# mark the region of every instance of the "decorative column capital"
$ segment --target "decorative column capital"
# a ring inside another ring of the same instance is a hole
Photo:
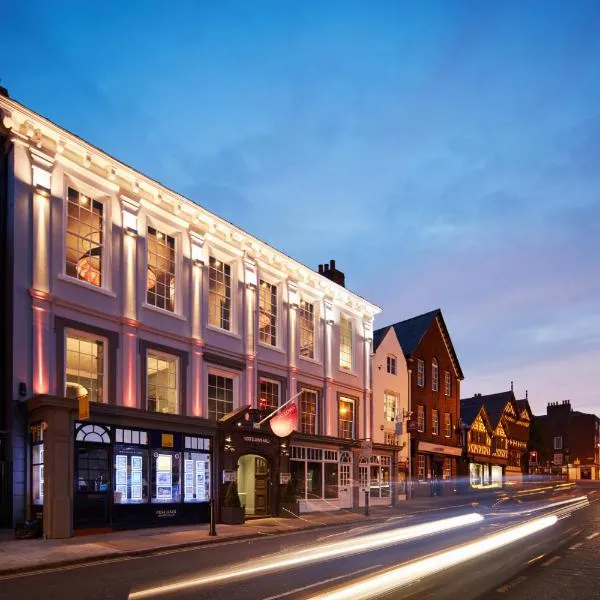
[[[190,229],[189,233],[191,248],[191,257],[193,265],[197,267],[201,267],[205,265],[203,258],[205,239],[204,233],[194,229]]]
[[[258,282],[257,263],[253,258],[246,254],[245,254],[243,258],[244,272],[244,280],[246,287],[250,289],[254,289],[258,286]]]
[[[299,294],[298,285],[297,281],[291,279],[287,279],[288,296],[288,300],[289,308],[294,310],[298,309],[299,305],[299,299],[300,301]]]
[[[51,178],[55,160],[51,155],[39,148],[30,146],[29,149],[32,171],[32,185],[40,195],[49,197],[51,188]]]

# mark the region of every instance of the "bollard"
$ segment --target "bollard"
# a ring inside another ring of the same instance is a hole
[[[369,516],[369,490],[367,489],[365,489],[365,516]]]
[[[217,534],[216,530],[215,515],[214,498],[211,498],[210,503],[210,517],[209,536],[216,536]]]

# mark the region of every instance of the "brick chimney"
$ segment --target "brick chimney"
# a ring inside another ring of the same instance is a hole
[[[345,287],[345,274],[342,272],[336,269],[336,264],[334,259],[331,259],[329,263],[319,264],[318,267],[318,273],[326,277],[340,286]]]

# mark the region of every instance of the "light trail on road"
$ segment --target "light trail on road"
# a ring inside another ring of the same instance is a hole
[[[539,518],[534,520],[479,539],[475,541],[459,545],[451,549],[439,552],[424,558],[409,562],[395,568],[332,591],[313,596],[310,600],[363,600],[392,591],[400,587],[408,585],[421,579],[483,555],[536,533],[555,524],[558,519],[556,515],[552,515]]]
[[[214,573],[157,586],[129,593],[129,600],[138,600],[197,587],[224,582],[236,578],[252,576],[322,561],[369,551],[475,524],[482,521],[484,517],[476,512],[468,514],[405,527],[349,539],[329,544],[312,546],[292,553],[288,553],[241,565],[231,565]]]

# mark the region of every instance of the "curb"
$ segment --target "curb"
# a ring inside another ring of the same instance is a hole
[[[140,550],[122,551],[114,551],[94,557],[85,557],[45,563],[41,566],[26,565],[4,569],[0,569],[0,579],[6,578],[12,575],[42,574],[47,571],[63,567],[69,567],[86,564],[90,566],[119,558],[135,558],[158,555],[166,551],[171,551],[189,548],[201,547],[221,542],[238,541],[252,539],[273,537],[279,535],[301,533],[312,530],[343,526],[357,522],[351,519],[336,523],[321,523],[295,529],[274,530],[270,532],[261,534],[256,532],[229,536],[219,539],[219,537],[162,546]],[[389,517],[369,517],[364,520],[373,523],[385,520]]]

